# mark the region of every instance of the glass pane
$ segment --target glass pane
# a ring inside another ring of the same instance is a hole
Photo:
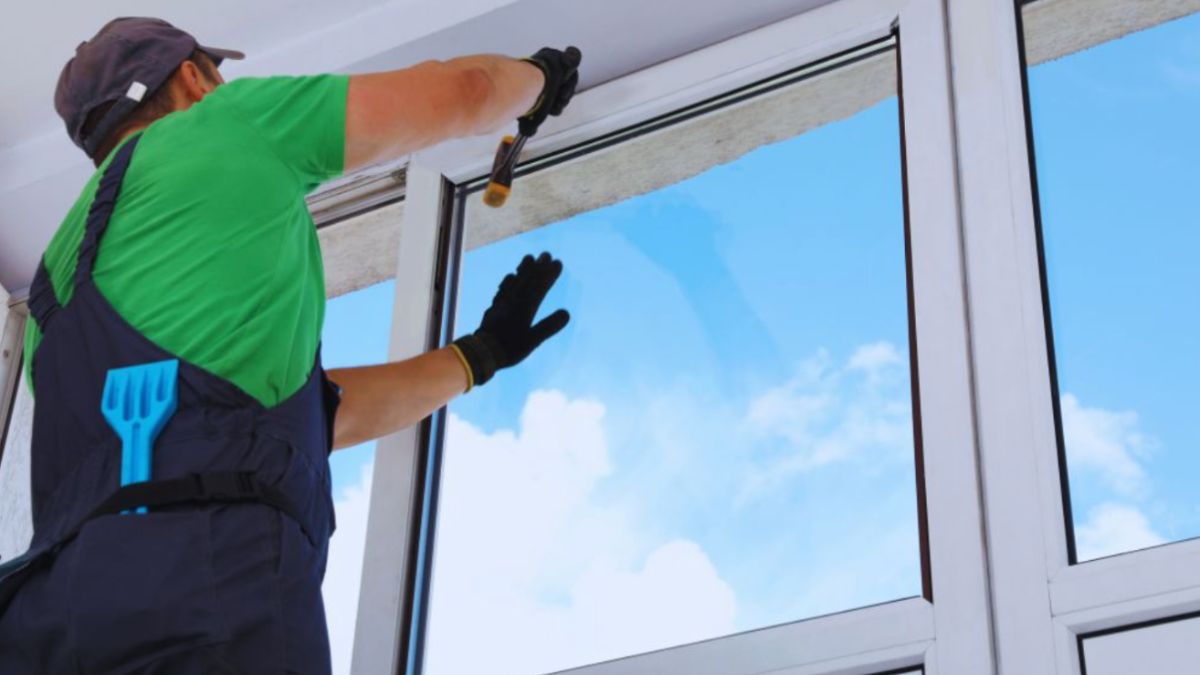
[[[791,139],[765,146],[679,183],[468,251],[463,260],[457,320],[459,334],[475,329],[500,280],[528,252],[551,251],[565,262],[565,272],[547,299],[543,313],[566,306],[572,323],[522,364],[454,403],[447,418],[425,662],[429,675],[468,673],[542,673],[919,594],[921,579],[916,501],[898,110],[897,99],[879,96],[869,108]],[[561,184],[552,192],[567,195],[590,186]],[[895,82],[894,57],[888,53],[891,83]]]
[[[336,524],[336,530],[331,540],[323,591],[334,673],[348,675],[350,670],[368,512],[375,443],[370,442],[334,452],[330,457]],[[389,280],[336,298],[327,303],[322,347],[324,364],[327,369],[381,363],[387,360],[395,282]]]
[[[1134,672],[1140,675],[1177,675],[1194,671],[1200,659],[1200,643],[1196,638],[1200,633],[1200,618],[1192,617],[1083,639],[1083,655],[1087,675],[1127,675]]]
[[[1200,535],[1200,504],[1195,489],[1200,469],[1193,389],[1199,377],[1200,269],[1194,258],[1200,246],[1200,124],[1200,15],[1193,15],[1031,67],[1028,74],[1059,395],[1078,558],[1086,560]],[[1036,37],[1037,24],[1027,23],[1027,40]]]

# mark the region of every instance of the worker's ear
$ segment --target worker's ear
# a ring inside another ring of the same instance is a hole
[[[186,105],[190,105],[201,100],[216,87],[217,83],[212,82],[195,62],[186,59],[181,65],[178,72],[179,89]]]

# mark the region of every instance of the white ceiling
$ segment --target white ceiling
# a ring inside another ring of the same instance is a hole
[[[108,2],[73,0],[11,3],[0,31],[0,62],[6,65],[0,87],[0,219],[0,285],[15,291],[27,286],[43,248],[90,173],[91,165],[66,137],[51,102],[58,72],[79,42],[91,36],[106,21],[117,16],[160,16],[193,33],[202,43],[246,51],[248,60],[223,66],[226,77],[323,72],[360,72],[401,67],[426,59],[482,52],[525,54],[545,44],[581,46],[585,56],[581,86],[585,89],[824,4],[830,0],[604,0],[457,0],[448,3],[431,0],[210,0],[204,1],[123,0]]]
[[[106,22],[117,16],[159,16],[191,32],[203,43],[240,49],[250,54],[260,54],[279,44],[385,2],[381,0],[340,0],[336,2],[299,2],[295,0],[256,0],[252,2],[163,2],[155,0],[128,0],[123,2],[13,2],[5,12],[17,11],[17,21],[6,20],[0,47],[0,64],[21,64],[20,68],[6,67],[0,93],[6,103],[0,114],[0,149],[8,148],[25,140],[63,128],[53,109],[53,93],[60,69],[72,55],[77,44],[89,38]]]

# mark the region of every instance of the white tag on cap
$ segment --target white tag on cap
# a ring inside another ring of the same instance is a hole
[[[134,81],[127,90],[126,97],[140,102],[147,91],[147,87],[142,82]]]

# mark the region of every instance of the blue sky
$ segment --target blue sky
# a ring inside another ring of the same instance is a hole
[[[566,271],[545,305],[570,309],[573,323],[525,362],[451,405],[430,627],[429,672],[539,672],[919,594],[918,564],[896,99],[890,99],[851,118],[759,150],[682,183],[511,238],[466,254],[457,332],[473,330],[500,280],[525,253],[549,250],[564,260]],[[1080,555],[1090,558],[1200,534],[1200,510],[1193,491],[1200,464],[1188,385],[1200,375],[1196,346],[1198,269],[1190,260],[1200,241],[1196,180],[1200,109],[1200,15],[1033,68],[1030,78],[1052,307]],[[324,344],[327,366],[378,362],[385,357],[393,289],[388,282],[330,302]],[[363,513],[373,446],[337,453],[332,460],[339,513]],[[333,641],[336,661],[349,653],[344,620]],[[361,546],[361,533],[351,524],[334,547]]]
[[[606,470],[581,481],[587,501],[558,506],[572,513],[569,530],[589,530],[591,520],[620,522],[613,546],[626,549],[623,560],[605,560],[606,593],[620,596],[647,576],[656,551],[674,542],[691,552],[672,561],[681,570],[711,565],[673,613],[713,618],[680,635],[655,622],[638,635],[599,646],[584,628],[612,609],[585,599],[586,572],[596,559],[574,560],[581,543],[515,557],[513,565],[550,569],[545,578],[511,578],[542,604],[531,608],[487,611],[494,624],[514,626],[497,652],[487,652],[495,672],[551,669],[918,594],[920,590],[912,450],[897,103],[891,99],[844,121],[766,148],[679,184],[529,232],[466,254],[459,317],[462,330],[473,328],[502,276],[527,252],[551,251],[565,261],[565,274],[547,299],[547,310],[566,306],[574,316],[568,328],[523,364],[450,407],[472,440],[459,442],[451,428],[444,485],[475,484],[467,457],[498,444],[501,434],[516,432],[519,444],[544,432],[527,421],[536,392],[556,392],[566,401],[598,404]],[[483,666],[454,651],[448,634],[473,642],[479,638],[466,627],[489,589],[471,587],[474,578],[507,579],[490,565],[461,570],[447,554],[435,564],[429,672],[464,672]],[[496,554],[491,544],[469,545],[494,501],[448,490],[442,504],[463,498],[462,518],[441,521],[438,545],[467,558]],[[545,633],[553,625],[576,652],[535,659],[528,635]],[[579,479],[568,455],[565,468],[489,467],[489,475],[545,470],[547,481]],[[631,596],[626,611],[655,613],[666,600],[649,591]],[[568,427],[554,427],[558,443],[582,443]],[[512,457],[538,463],[537,456],[516,450]],[[477,601],[457,604],[465,586]]]
[[[326,369],[382,363],[387,360],[395,282],[388,281],[341,296],[327,304],[322,346],[322,357]],[[339,451],[330,456],[335,496],[358,482],[362,469],[372,461],[375,443],[369,443]]]
[[[1030,70],[1031,100],[1060,391],[1074,397],[1082,409],[1109,411],[1110,415],[1091,414],[1092,420],[1109,428],[1112,443],[1084,432],[1066,433],[1075,523],[1086,528],[1091,513],[1107,504],[1137,509],[1145,517],[1148,530],[1159,539],[1174,540],[1200,535],[1200,504],[1195,497],[1195,481],[1200,472],[1193,383],[1200,377],[1197,335],[1200,331],[1200,268],[1194,263],[1200,240],[1200,197],[1196,187],[1200,171],[1200,15],[1194,15]]]

